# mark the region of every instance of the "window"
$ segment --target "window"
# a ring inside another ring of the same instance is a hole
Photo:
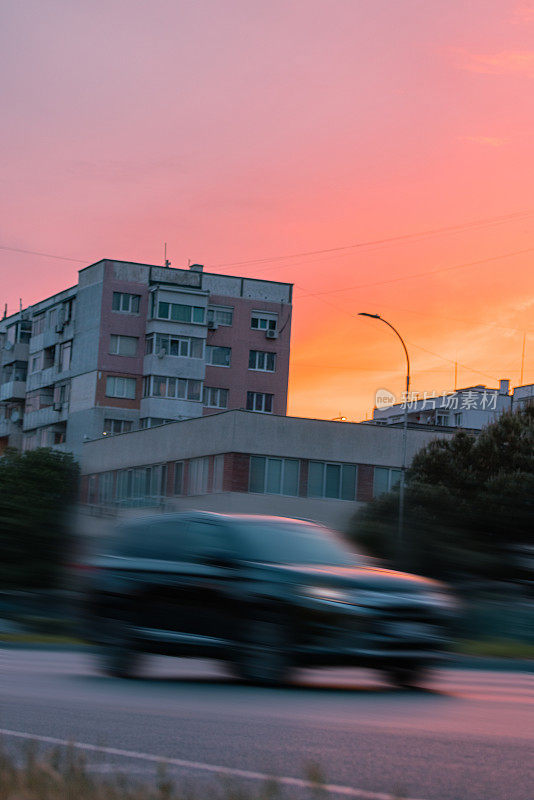
[[[61,343],[60,348],[58,370],[60,372],[66,371],[70,368],[71,362],[72,345],[72,341]]]
[[[131,420],[115,419],[111,419],[109,418],[104,420],[104,426],[103,433],[106,435],[113,435],[128,432],[132,430],[133,426],[133,422]]]
[[[116,491],[117,502],[121,505],[133,507],[152,505],[166,494],[166,465],[161,465],[124,470],[117,472]]]
[[[169,419],[148,417],[146,418],[141,418],[139,423],[140,429],[145,429],[155,427],[162,425],[171,423],[176,421],[176,419]]]
[[[172,398],[200,401],[202,384],[200,380],[189,379],[164,376],[147,376],[144,380],[144,396]]]
[[[204,323],[204,317],[205,309],[202,307],[192,306],[161,301],[158,302],[157,317],[161,319],[167,319],[172,321],[188,323]]]
[[[463,418],[463,417],[462,413],[455,413],[454,417],[455,425],[458,426],[462,426]]]
[[[219,306],[208,306],[207,311],[207,323],[215,323],[222,326],[231,326],[233,322],[233,313],[234,311],[233,307]]]
[[[112,310],[118,312],[134,314],[138,314],[140,307],[140,294],[133,294],[118,292],[113,292],[112,306]]]
[[[277,324],[277,314],[263,311],[252,311],[251,318],[251,329],[268,330],[276,330]]]
[[[106,380],[106,396],[111,397],[136,399],[136,379],[116,376],[108,376]]]
[[[33,356],[31,360],[31,374],[40,370],[41,358],[41,354],[36,355],[38,356]]]
[[[32,336],[37,336],[43,333],[45,326],[45,314],[40,314],[33,319],[32,328]]]
[[[54,387],[53,400],[54,404],[63,407],[64,404],[68,403],[70,391],[70,387],[69,383],[64,383],[62,384],[58,384]]]
[[[397,486],[400,480],[401,471],[397,469],[384,468],[380,467],[374,467],[373,486],[373,497],[377,497],[391,490]]]
[[[209,458],[207,457],[202,457],[189,460],[189,480],[188,495],[194,495],[205,494],[208,490]]]
[[[44,349],[42,359],[43,357],[42,366],[43,369],[48,369],[54,366],[55,362],[55,357],[56,349],[55,345]]]
[[[114,478],[113,471],[99,474],[98,496],[100,504],[111,504],[113,501],[113,490]]]
[[[110,337],[110,354],[133,357],[137,355],[138,337],[127,336],[123,335],[112,335]]]
[[[204,387],[203,402],[204,406],[214,408],[226,409],[228,404],[228,389],[209,387]]]
[[[299,487],[299,461],[295,459],[273,458],[253,456],[250,460],[250,469],[249,492],[297,496]]]
[[[162,334],[151,334],[146,337],[146,354],[151,355],[149,354],[176,356],[192,358],[203,358],[203,351],[204,339],[196,337],[190,337]]]
[[[311,461],[309,465],[308,484],[308,496],[348,500],[355,500],[356,465]]]
[[[275,363],[276,355],[275,353],[262,351],[250,350],[249,353],[249,369],[263,371],[275,372]]]
[[[175,463],[174,468],[174,495],[180,495],[184,494],[184,461],[180,461]]]
[[[448,426],[449,422],[449,416],[446,414],[438,414],[436,418],[436,424],[442,426]]]
[[[206,348],[206,361],[209,365],[229,367],[231,362],[231,347],[208,346]]]
[[[272,405],[273,395],[265,393],[248,391],[247,396],[246,409],[248,410],[268,413],[272,413]]]

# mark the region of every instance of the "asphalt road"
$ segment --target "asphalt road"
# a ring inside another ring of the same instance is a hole
[[[446,669],[436,673],[426,691],[408,692],[392,689],[376,674],[362,670],[302,671],[291,688],[263,689],[238,684],[221,666],[207,662],[160,658],[149,658],[141,680],[123,681],[99,675],[91,654],[7,649],[0,652],[0,735],[8,747],[19,747],[24,738],[35,737],[45,749],[55,742],[72,742],[84,752],[94,772],[121,771],[148,781],[156,771],[158,756],[168,759],[168,773],[201,790],[206,798],[222,770],[230,780],[259,790],[262,774],[281,777],[287,798],[312,797],[306,783],[310,763],[319,766],[330,785],[328,797],[356,797],[381,800],[384,794],[398,793],[419,800],[534,800],[534,676],[521,672]]]

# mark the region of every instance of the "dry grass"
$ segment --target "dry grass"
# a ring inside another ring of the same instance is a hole
[[[209,800],[284,800],[289,800],[292,795],[277,784],[276,780],[265,781],[256,791],[222,779],[201,792],[185,785],[178,786],[168,777],[164,764],[158,770],[157,777],[150,783],[140,783],[127,775],[112,771],[111,778],[92,773],[92,769],[84,757],[71,748],[58,748],[42,754],[35,743],[31,742],[14,755],[0,748],[0,800]],[[307,771],[306,779],[312,784],[305,794],[299,792],[299,798],[304,797],[308,800],[326,800],[327,794],[323,788],[323,778],[320,769],[312,764]]]

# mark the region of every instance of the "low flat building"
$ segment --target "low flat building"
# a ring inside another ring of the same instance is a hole
[[[342,531],[358,507],[393,487],[399,481],[402,453],[402,429],[362,423],[349,423],[260,414],[243,410],[224,412],[91,441],[84,444],[82,456],[82,502],[86,517],[101,518],[140,509],[178,510],[192,508],[222,512],[271,514],[316,520]],[[452,434],[421,428],[407,431],[407,459],[409,463],[420,449],[437,438],[447,437]]]

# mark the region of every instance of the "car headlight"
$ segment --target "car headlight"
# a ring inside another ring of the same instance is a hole
[[[328,602],[332,602],[348,604],[354,604],[354,594],[345,590],[331,587],[311,586],[305,586],[301,588],[301,592],[303,595],[316,600],[320,600]]]

